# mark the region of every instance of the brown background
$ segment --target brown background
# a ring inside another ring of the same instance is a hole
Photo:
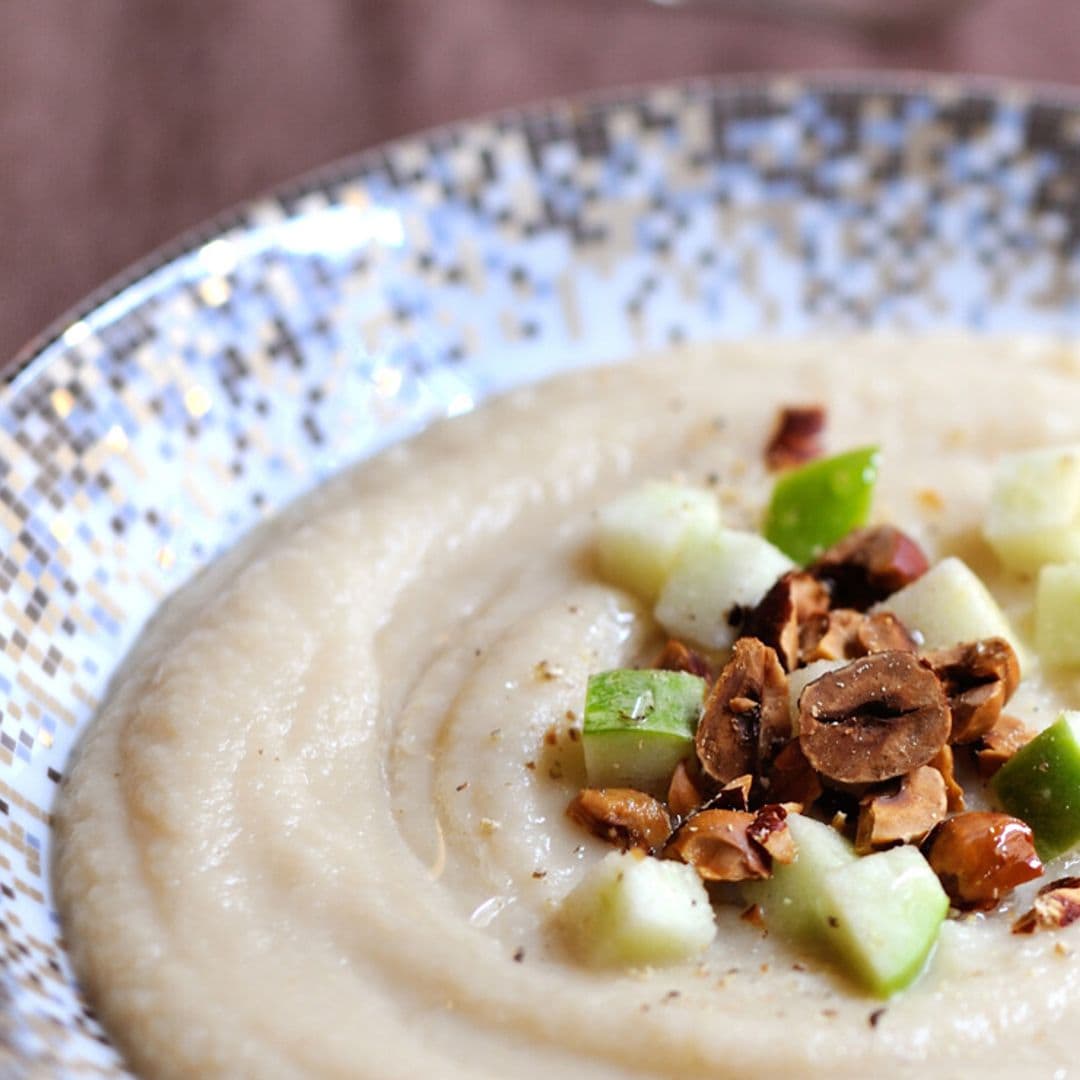
[[[0,363],[87,292],[178,232],[235,203],[323,162],[402,133],[468,115],[553,95],[687,75],[825,68],[906,68],[974,72],[1073,83],[1080,82],[1080,4],[1075,0],[978,0],[939,28],[871,35],[816,19],[751,18],[726,4],[673,11],[638,0],[0,0]],[[906,0],[879,0],[895,9]]]

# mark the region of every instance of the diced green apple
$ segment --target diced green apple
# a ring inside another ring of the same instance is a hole
[[[1036,648],[1041,658],[1048,666],[1061,667],[1080,665],[1080,562],[1064,565],[1045,565],[1039,572],[1035,603],[1035,632]]]
[[[681,548],[690,536],[713,533],[720,525],[720,513],[717,500],[711,492],[673,483],[651,482],[627,493],[601,509],[596,531],[596,550],[600,573],[609,581],[649,601],[655,600]]]
[[[827,873],[856,861],[857,857],[851,844],[838,832],[830,826],[799,814],[789,814],[787,823],[796,847],[796,856],[791,863],[774,863],[772,878],[742,886],[747,901],[761,904],[769,930],[791,938],[808,939],[822,936],[826,928],[825,919],[819,905],[821,883]]]
[[[769,931],[824,948],[848,974],[876,995],[887,996],[909,984],[923,968],[948,909],[948,899],[931,868],[916,848],[907,846],[859,858],[846,840],[830,827],[797,814],[787,818],[798,851],[792,863],[775,865],[772,879],[743,888],[747,898],[761,905]]]
[[[692,958],[708,947],[716,933],[715,919],[705,887],[694,868],[674,861],[664,861],[631,853],[612,852],[605,856],[565,898],[557,919],[578,955],[594,966],[632,966],[673,964]]]
[[[711,649],[728,648],[735,640],[736,630],[730,617],[734,608],[755,606],[779,577],[793,567],[791,560],[766,540],[754,533],[723,529],[708,537],[696,537],[688,542],[676,560],[660,594],[654,613],[658,622],[671,636]]]
[[[763,530],[765,538],[800,564],[806,564],[854,529],[866,523],[872,502],[880,455],[878,447],[866,447],[811,462],[782,474],[775,483]]]
[[[1064,711],[1056,721],[1019,750],[993,777],[992,786],[1003,808],[1032,827],[1039,856],[1046,862],[1080,843],[1080,711]]]
[[[923,648],[936,649],[997,636],[1004,638],[1013,646],[1023,670],[1026,659],[1026,650],[1003,612],[986,586],[966,564],[956,557],[948,557],[935,564],[923,575],[871,609],[892,611],[910,630],[921,636]]]
[[[693,753],[694,739],[707,685],[702,678],[687,673],[656,670],[618,670],[593,675],[588,680],[583,727],[583,744],[587,778],[590,786],[635,787],[644,791],[665,790],[677,763]]]
[[[1034,572],[1045,564],[1080,560],[1080,445],[1017,452],[1003,457],[996,467],[990,503],[984,526],[984,536],[1007,568],[1022,572]]]
[[[825,875],[822,884],[821,906],[826,916],[826,939],[830,948],[840,956],[846,969],[872,992],[885,998],[909,985],[922,972],[949,909],[949,900],[937,877],[920,851],[909,844],[858,859]]]

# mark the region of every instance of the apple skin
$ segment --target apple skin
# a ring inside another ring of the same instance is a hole
[[[1080,711],[1063,711],[1057,720],[1014,754],[996,774],[991,782],[992,789],[1005,811],[1030,825],[1034,834],[1036,850],[1044,862],[1054,858],[1080,843]]]
[[[950,904],[934,872],[916,847],[904,846],[859,858],[847,841],[829,826],[797,814],[787,819],[799,853],[790,865],[775,864],[773,878],[743,888],[747,900],[760,904],[769,930],[804,945],[817,946],[857,983],[876,996],[886,998],[911,984],[925,968]]]
[[[595,787],[633,787],[655,794],[663,794],[678,763],[693,752],[694,738],[705,695],[705,680],[689,673],[647,669],[610,671],[589,677],[583,724],[583,745],[588,785]]]

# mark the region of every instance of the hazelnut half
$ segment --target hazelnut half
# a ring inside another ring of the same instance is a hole
[[[696,735],[695,745],[704,772],[722,785],[744,774],[760,775],[764,764],[770,760],[790,736],[791,720],[786,677],[774,651],[755,638],[742,638],[736,641],[732,658],[719,675],[706,700]]]
[[[903,775],[930,761],[945,743],[949,732],[949,709],[940,681],[909,652],[887,651],[863,658],[826,673],[806,686],[799,698],[799,743],[808,762],[824,777],[846,784],[872,783]]]
[[[999,812],[974,811],[956,815],[937,825],[923,844],[923,851],[955,907],[970,910],[989,910],[1017,886],[1043,874],[1042,864],[1036,852],[1031,828],[1021,820]]]

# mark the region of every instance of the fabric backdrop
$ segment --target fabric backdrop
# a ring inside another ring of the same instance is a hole
[[[316,165],[411,130],[549,96],[666,78],[763,70],[902,68],[991,74],[1072,83],[1080,82],[1080,2],[1070,0],[936,0],[942,12],[955,4],[959,14],[935,27],[871,34],[816,18],[768,19],[750,13],[771,0],[728,0],[677,11],[640,0],[0,0],[0,363],[82,296],[183,229]],[[894,11],[912,0],[877,0]]]

